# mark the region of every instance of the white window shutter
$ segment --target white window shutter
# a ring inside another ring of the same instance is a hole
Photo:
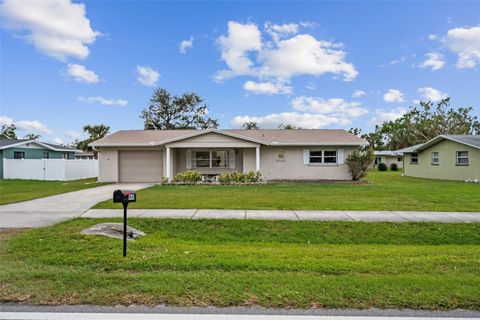
[[[309,164],[309,161],[310,153],[309,149],[303,149],[303,163],[305,164]]]
[[[236,154],[235,156],[235,151],[234,149],[230,149],[228,152],[229,158],[229,168],[231,169],[235,169],[235,158]]]
[[[344,164],[344,149],[340,148],[339,150],[338,148],[337,155],[337,163],[340,164]]]
[[[189,149],[187,149],[186,152],[186,169],[191,169],[192,167],[192,151]]]

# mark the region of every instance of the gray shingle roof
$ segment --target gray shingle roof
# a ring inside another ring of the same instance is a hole
[[[161,145],[169,142],[173,140],[179,140],[197,134],[212,132],[222,133],[234,135],[238,137],[267,144],[288,145],[286,144],[298,145],[303,144],[307,145],[312,144],[327,144],[366,145],[366,141],[344,130],[330,129],[298,129],[294,130],[272,129],[244,130],[232,129],[227,130],[206,130],[202,131],[198,130],[124,130],[116,132],[90,144],[93,146],[110,146],[133,145]]]
[[[73,148],[55,144],[43,142],[37,140],[27,139],[0,139],[0,149],[7,149],[9,146],[13,146],[18,144],[27,143],[25,142],[37,143],[44,146],[44,147],[57,150],[74,151],[76,150]]]
[[[442,135],[443,137],[462,143],[479,148],[480,148],[480,135]]]
[[[30,140],[28,139],[0,139],[0,147],[4,147],[6,146],[15,144],[19,143]]]

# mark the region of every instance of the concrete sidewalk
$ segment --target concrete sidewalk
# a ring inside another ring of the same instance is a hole
[[[120,184],[113,184],[75,191],[37,199],[0,206],[0,228],[26,228],[47,226],[52,225],[65,220],[81,216],[86,211],[98,202],[112,198],[113,191],[117,189],[129,189],[138,190],[154,185],[145,183],[133,183],[127,184],[124,183]]]
[[[475,222],[480,223],[480,212],[448,212],[392,211],[327,211],[293,210],[231,210],[209,209],[128,209],[128,217],[155,218],[201,219],[253,219],[276,220],[297,220],[336,221],[355,221],[378,222],[431,222],[454,223],[466,222],[470,223]],[[123,209],[92,209],[82,214],[81,218],[106,218],[123,217]]]

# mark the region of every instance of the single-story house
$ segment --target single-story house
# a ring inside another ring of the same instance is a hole
[[[75,149],[55,144],[47,143],[36,140],[28,139],[0,139],[0,178],[3,178],[4,174],[3,165],[3,159],[15,159],[19,160],[24,159],[74,159]]]
[[[404,153],[404,160],[403,173],[407,176],[434,179],[455,180],[480,179],[480,135],[440,135],[424,143],[397,151]]]
[[[202,175],[213,176],[226,172],[236,171],[241,172],[260,171],[263,179],[272,180],[350,180],[351,176],[344,158],[368,142],[344,130],[311,129],[307,130],[282,130],[278,129],[266,130],[227,130],[210,129],[206,130],[135,130],[119,131],[89,144],[99,153],[99,182],[161,182],[163,177],[172,180],[176,173],[183,172],[190,169],[199,171]]]
[[[79,150],[77,150],[74,155],[76,160],[93,160],[94,158],[94,154],[92,152],[88,152]]]
[[[398,151],[389,151],[385,150],[383,151],[374,151],[374,157],[375,155],[373,166],[377,167],[379,163],[385,163],[389,168],[392,163],[397,164],[398,168],[402,168],[403,166],[403,153]]]

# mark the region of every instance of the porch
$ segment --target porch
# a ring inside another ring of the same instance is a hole
[[[194,147],[190,148],[166,146],[165,151],[164,172],[169,181],[173,180],[177,173],[189,170],[195,170],[206,176],[216,176],[226,172],[230,172],[237,171],[237,172],[260,171],[260,146],[231,148],[225,147]]]

